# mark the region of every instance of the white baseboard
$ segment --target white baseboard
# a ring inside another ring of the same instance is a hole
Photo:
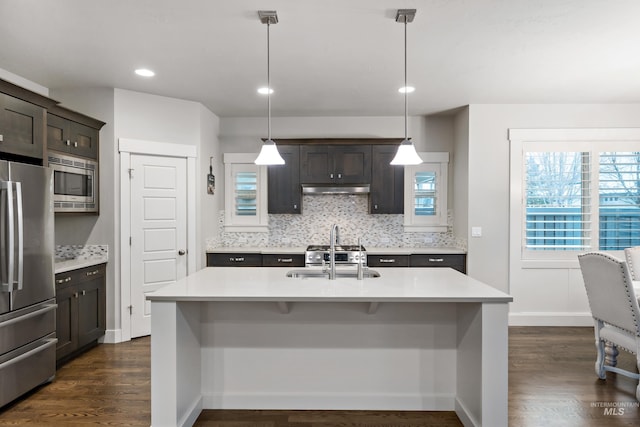
[[[177,425],[181,427],[188,427],[194,425],[198,417],[202,411],[202,399],[201,397],[194,401],[191,405],[185,412],[182,418],[178,421]]]
[[[203,394],[203,409],[228,409],[301,410],[426,410],[449,411],[455,410],[455,396],[451,394],[373,394],[342,393],[225,393],[216,393],[212,394]]]
[[[464,427],[473,427],[480,426],[482,423],[478,423],[465,406],[457,397],[455,400],[455,410],[456,414],[460,420]]]
[[[509,326],[593,326],[593,319],[590,312],[515,312],[509,312]]]
[[[105,335],[99,340],[102,343],[107,343],[111,344],[123,342],[122,334],[122,330],[120,329],[109,329],[105,331]]]

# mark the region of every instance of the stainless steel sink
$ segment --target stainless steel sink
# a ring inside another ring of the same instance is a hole
[[[329,278],[329,271],[324,272],[320,269],[306,269],[299,269],[291,270],[286,273],[286,277],[297,278]],[[357,278],[357,269],[350,269],[340,269],[336,270],[336,278]],[[363,278],[375,278],[380,277],[380,273],[378,271],[370,269],[365,269],[363,272]]]

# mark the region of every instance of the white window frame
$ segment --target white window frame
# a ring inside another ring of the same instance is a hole
[[[640,128],[595,128],[591,129],[509,129],[510,151],[510,238],[511,255],[519,258],[521,268],[579,268],[577,255],[586,251],[526,250],[525,219],[526,204],[525,197],[525,152],[538,151],[578,151],[595,153],[592,157],[592,164],[598,165],[598,151],[640,151]],[[592,250],[598,250],[599,239],[597,199],[599,194],[597,172],[593,170],[591,178],[591,194],[595,195],[592,202],[595,219],[592,224],[591,232],[592,238]],[[621,251],[608,251],[620,257]]]
[[[225,168],[225,219],[224,228],[225,232],[268,232],[267,183],[267,167],[263,166],[255,165],[254,161],[257,156],[255,153],[224,153],[223,160]],[[256,209],[256,216],[246,216],[236,215],[234,207],[234,181],[233,177],[236,172],[255,172],[257,180]]]
[[[448,176],[449,152],[422,152],[418,154],[425,161],[421,164],[417,165],[408,165],[404,167],[404,231],[409,232],[447,232],[447,214],[448,210],[447,203],[448,186],[447,184]],[[414,177],[416,172],[434,172],[436,175],[436,214],[431,216],[419,216],[415,215],[415,194]]]

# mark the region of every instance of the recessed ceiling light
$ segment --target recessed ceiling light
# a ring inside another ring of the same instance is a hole
[[[257,90],[259,94],[265,95],[274,93],[274,90],[267,87],[262,87]]]
[[[145,69],[136,69],[135,72],[137,75],[145,77],[151,77],[155,76],[155,72],[151,71],[153,70]]]
[[[401,93],[411,93],[415,91],[415,87],[409,86],[405,87],[402,87],[397,90]]]

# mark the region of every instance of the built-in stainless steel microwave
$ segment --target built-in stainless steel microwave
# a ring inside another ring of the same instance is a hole
[[[84,158],[61,155],[56,153],[49,153],[48,158],[48,166],[54,171],[54,212],[97,212],[98,209],[96,180],[98,171],[98,166],[97,162]]]

